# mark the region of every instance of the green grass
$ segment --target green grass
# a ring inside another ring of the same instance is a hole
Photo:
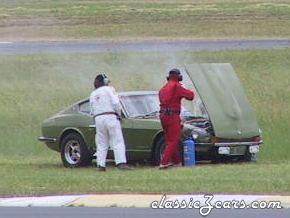
[[[290,48],[279,50],[265,50],[182,53],[169,54],[159,53],[117,53],[95,54],[73,54],[69,55],[57,54],[13,55],[0,55],[0,140],[0,195],[26,195],[54,193],[84,193],[112,191],[117,192],[244,192],[289,193],[290,129],[290,113],[289,109],[290,101]],[[106,71],[117,90],[157,90],[164,82],[169,68],[191,62],[228,62],[232,63],[245,89],[250,101],[256,112],[259,123],[263,131],[264,145],[258,157],[258,165],[219,165],[211,166],[203,165],[193,169],[181,169],[164,172],[153,169],[142,168],[127,174],[112,170],[107,174],[99,175],[93,168],[69,170],[62,167],[59,154],[46,148],[44,144],[37,142],[37,138],[40,134],[40,125],[43,120],[78,100],[87,97],[92,90],[92,83],[96,71]],[[106,185],[101,184],[105,181]]]
[[[20,159],[16,161],[5,161],[1,160],[0,164],[1,168],[0,173],[1,178],[0,183],[0,187],[1,195],[12,196],[16,195],[18,196],[54,194],[66,194],[105,193],[109,192],[118,193],[190,193],[196,192],[203,193],[256,193],[289,194],[290,186],[290,176],[289,174],[290,166],[289,162],[265,164],[221,165],[200,165],[194,168],[186,168],[172,169],[165,171],[161,171],[155,168],[141,167],[129,172],[121,172],[117,169],[110,167],[106,173],[101,172],[97,172],[95,168],[73,169],[63,168],[59,162],[52,160],[48,162],[41,159],[27,160]]]
[[[277,37],[289,38],[290,32],[290,0],[272,0],[262,1],[245,0],[241,1],[233,0],[218,0],[196,1],[185,0],[179,1],[167,1],[163,0],[155,1],[145,0],[147,1],[128,0],[104,2],[106,1],[85,1],[75,0],[53,1],[42,1],[32,0],[23,2],[19,0],[11,1],[6,0],[0,2],[0,38],[3,40],[61,40],[84,39],[117,39],[156,38],[261,38]]]

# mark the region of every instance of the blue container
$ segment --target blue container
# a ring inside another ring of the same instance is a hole
[[[190,139],[185,139],[182,144],[183,144],[183,154],[184,162],[184,166],[189,166],[187,167],[194,166],[196,164],[195,151],[195,143],[193,139],[189,138]]]

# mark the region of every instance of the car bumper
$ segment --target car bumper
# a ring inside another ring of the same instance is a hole
[[[229,142],[223,143],[215,143],[214,145],[219,148],[217,148],[218,154],[223,155],[243,155],[247,153],[245,152],[248,152],[252,154],[255,154],[259,152],[260,146],[263,142],[261,139],[261,141],[255,142],[239,142],[227,143]]]
[[[53,143],[57,141],[57,139],[56,138],[46,137],[40,136],[42,137],[38,137],[38,140],[42,142],[48,142]]]
[[[222,146],[244,146],[259,145],[263,143],[263,141],[261,140],[257,142],[223,142],[215,143],[214,145],[219,147]]]

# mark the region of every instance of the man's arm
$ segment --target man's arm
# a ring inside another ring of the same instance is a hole
[[[177,90],[180,97],[183,98],[187,99],[188,100],[193,100],[194,98],[194,92],[190,90],[185,88],[181,85],[179,85]]]
[[[90,112],[91,117],[92,116],[94,116],[93,103],[93,97],[91,93],[89,100]]]
[[[109,93],[111,101],[111,102],[113,106],[115,112],[120,116],[121,116],[121,106],[119,98],[117,94],[116,92],[115,94],[115,90],[112,86]]]

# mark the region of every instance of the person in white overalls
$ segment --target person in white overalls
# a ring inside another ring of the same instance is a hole
[[[125,145],[120,122],[121,116],[121,106],[119,98],[115,91],[113,87],[108,85],[110,81],[105,74],[100,74],[95,77],[94,84],[95,90],[91,93],[90,97],[90,101],[91,115],[95,117],[96,133],[95,139],[97,151],[97,163],[99,171],[106,171],[106,159],[109,146],[113,149],[115,160],[116,165],[119,169],[126,170],[131,169],[126,163],[126,152]]]

